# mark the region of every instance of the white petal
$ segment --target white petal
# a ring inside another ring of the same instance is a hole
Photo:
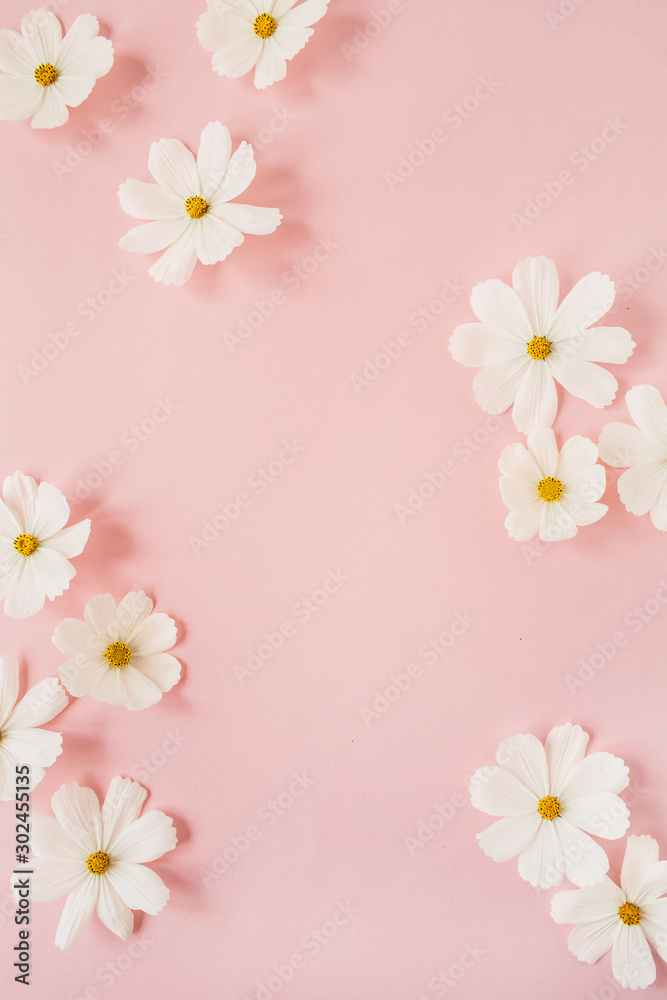
[[[99,22],[93,15],[85,14],[76,18],[62,40],[58,47],[57,54],[60,66],[67,66],[72,58],[93,39],[99,35]]]
[[[534,886],[547,889],[561,884],[567,863],[553,822],[546,820],[541,820],[535,838],[524,848],[519,857],[518,867],[519,875]]]
[[[82,686],[89,683],[89,692],[91,696],[108,704],[119,705],[126,704],[128,697],[126,681],[127,668],[122,669],[109,666],[105,661],[94,668],[86,670],[85,675],[82,671]]]
[[[48,86],[43,90],[45,91],[43,101],[33,116],[31,123],[31,128],[51,128],[58,127],[65,123],[69,117],[68,107],[61,95],[53,86]]]
[[[621,874],[621,885],[629,900],[639,906],[644,902],[652,902],[667,892],[667,861],[659,861],[659,845],[652,837],[645,835],[631,835],[628,839]]]
[[[20,33],[7,29],[1,29],[0,34],[0,71],[17,76],[22,76],[31,80],[35,83],[34,72],[37,64],[34,56],[30,51],[25,40]]]
[[[92,91],[95,83],[95,77],[91,75],[81,76],[70,76],[60,75],[51,87],[68,107],[79,107]]]
[[[185,208],[185,202],[172,190],[159,184],[143,182],[138,180],[131,179],[120,185],[118,195],[121,207],[128,214],[136,218],[148,220],[168,220],[182,218],[187,215]]]
[[[518,734],[503,741],[498,748],[497,755],[498,764],[513,774],[539,799],[548,794],[549,790],[546,758],[544,748],[540,741],[533,735]]]
[[[271,37],[271,41],[277,49],[280,56],[285,60],[291,60],[300,51],[304,48],[308,40],[313,33],[312,29],[287,26],[284,18],[278,25],[274,33]]]
[[[653,441],[660,445],[663,449],[667,448],[667,407],[660,393],[655,387],[648,385],[640,385],[632,388],[626,393],[626,402],[630,413],[636,425]]]
[[[151,707],[157,703],[162,698],[162,690],[142,671],[130,664],[122,670],[126,693],[126,697],[124,703],[129,710],[136,711]]]
[[[257,47],[261,52],[261,41],[252,29],[252,18],[249,20],[238,15],[231,9],[223,11],[216,6],[203,13],[196,24],[199,41],[203,48],[214,53],[219,49],[233,45],[241,40],[252,38],[255,42]]]
[[[553,824],[561,844],[565,861],[565,873],[568,879],[574,884],[581,887],[592,887],[601,882],[609,869],[609,860],[603,848],[589,836],[570,823],[568,818],[562,814]]]
[[[100,650],[105,647],[90,630],[84,622],[76,619],[67,619],[62,621],[57,626],[52,641],[59,651],[70,656],[76,656],[82,653],[91,655],[94,649]]]
[[[526,434],[539,427],[551,427],[555,419],[558,403],[556,387],[551,373],[543,362],[531,360],[528,368],[517,390],[512,415],[516,428]]]
[[[620,797],[610,792],[601,792],[574,799],[568,799],[562,803],[561,814],[575,826],[598,837],[609,839],[620,839],[627,831],[629,824],[629,809]]]
[[[551,915],[556,924],[585,924],[603,922],[612,917],[617,921],[619,908],[626,900],[624,894],[612,880],[605,876],[600,883],[591,888],[561,891],[552,896]]]
[[[84,870],[88,871],[82,859],[84,855],[79,842],[70,837],[53,816],[34,812],[31,819],[31,847],[34,853],[38,858],[47,857],[61,861],[65,859],[76,860],[84,865]]]
[[[542,471],[533,455],[521,443],[512,443],[503,449],[498,463],[500,471],[506,476],[518,479],[530,484],[536,485],[542,477]]]
[[[56,678],[47,678],[31,688],[16,706],[6,723],[5,728],[27,728],[40,727],[54,718],[67,707],[68,697]]]
[[[160,811],[152,810],[124,828],[114,841],[113,854],[115,860],[139,863],[154,861],[175,848],[177,839],[172,819]]]
[[[23,531],[27,531],[28,527],[31,523],[34,515],[38,492],[37,484],[34,479],[17,471],[13,476],[6,477],[3,484],[3,498],[5,503]]]
[[[572,477],[584,470],[588,470],[595,465],[598,459],[598,450],[593,441],[580,435],[575,435],[567,440],[563,445],[557,466],[553,474],[560,480],[567,484]]]
[[[88,540],[91,527],[91,521],[87,519],[55,533],[48,538],[40,539],[40,546],[45,547],[59,553],[68,559],[75,557],[81,554]]]
[[[581,925],[573,929],[568,938],[568,948],[579,960],[592,965],[609,952],[612,947],[619,921],[617,914],[612,917],[598,923]]]
[[[577,534],[576,520],[562,502],[555,501],[553,502],[543,502],[541,506],[539,535],[542,540],[552,542],[563,540],[573,537]]]
[[[52,798],[51,803],[54,815],[69,837],[79,844],[85,857],[99,850],[102,831],[99,803],[96,794],[89,788],[81,787],[76,783],[62,785]]]
[[[667,482],[662,488],[656,502],[652,505],[650,513],[651,521],[656,528],[662,531],[667,531]]]
[[[533,330],[536,336],[543,336],[550,329],[558,306],[559,283],[556,265],[544,256],[528,258],[516,265],[513,274],[513,287],[523,302]]]
[[[254,84],[257,89],[263,89],[284,78],[287,70],[286,60],[271,37],[263,41],[263,49],[256,66],[254,80]]]
[[[31,859],[31,867],[34,873],[31,878],[30,885],[31,897],[36,902],[52,902],[71,892],[86,881],[89,876],[85,861],[81,858],[49,856]]]
[[[486,767],[478,770],[471,778],[470,791],[472,805],[484,813],[495,816],[525,816],[537,812],[537,798],[516,776],[501,768]]]
[[[580,726],[569,723],[551,729],[545,744],[545,749],[549,778],[549,785],[551,794],[558,798],[561,794],[561,790],[574,767],[584,758],[589,739],[589,735],[583,731]]]
[[[567,295],[557,310],[552,327],[547,334],[549,340],[553,343],[563,342],[572,338],[579,339],[583,331],[597,322],[612,306],[615,296],[614,284],[609,277],[598,272],[594,272],[581,279]]]
[[[17,76],[3,75],[0,78],[0,120],[21,121],[31,117],[40,107],[44,99],[44,89],[35,80]]]
[[[116,775],[111,782],[102,809],[103,830],[102,849],[109,854],[112,849],[115,841],[122,830],[139,818],[144,803],[147,797],[147,792],[139,783],[129,778],[122,778]]]
[[[31,556],[21,559],[13,576],[11,587],[8,591],[5,601],[4,610],[9,617],[24,618],[36,613],[43,607],[46,595],[43,584],[34,571],[34,557],[39,550]]]
[[[191,219],[187,218],[168,219],[149,222],[133,228],[126,233],[119,241],[120,247],[131,252],[142,253],[152,253],[164,250],[176,243],[189,231],[192,224]]]
[[[197,167],[201,182],[202,196],[206,201],[211,197],[218,187],[229,166],[232,148],[231,138],[229,130],[218,121],[208,123],[201,135],[199,150],[197,156]]]
[[[505,505],[511,510],[522,510],[525,508],[533,508],[538,501],[538,496],[536,488],[534,484],[504,476],[500,477],[499,484],[502,498]]]
[[[194,156],[179,139],[163,139],[152,143],[149,154],[148,167],[151,174],[157,183],[170,189],[180,196],[184,203],[191,196],[201,196],[201,186]]]
[[[282,216],[279,210],[274,208],[265,208],[227,202],[215,209],[215,213],[210,213],[230,226],[243,233],[253,235],[266,235],[275,231],[281,223]]]
[[[449,349],[455,361],[470,367],[481,367],[487,364],[522,358],[527,354],[525,341],[516,335],[486,324],[473,322],[460,325],[456,327],[450,339]]]
[[[627,926],[619,921],[617,925],[612,951],[612,969],[614,976],[622,987],[632,989],[645,988],[653,983],[656,977],[656,967],[651,951],[640,925]]]
[[[532,505],[516,510],[510,511],[505,520],[504,525],[511,538],[517,541],[528,541],[538,532],[542,515],[543,501],[535,501]]]
[[[2,731],[17,701],[19,689],[19,669],[18,660],[13,655],[5,653],[0,658],[0,731]]]
[[[667,962],[667,899],[662,899],[643,904],[641,908],[641,926],[646,936],[663,960]]]
[[[554,378],[569,392],[577,398],[582,398],[596,408],[602,408],[610,404],[615,397],[618,386],[617,382],[613,375],[604,369],[592,363],[573,356],[566,357],[552,352],[546,360],[545,364],[549,367]]]
[[[62,29],[58,18],[51,12],[42,8],[32,11],[23,17],[21,23],[21,32],[40,62],[54,62],[62,36]]]
[[[177,640],[177,630],[174,620],[163,612],[151,614],[149,609],[148,617],[143,616],[132,623],[131,627],[121,619],[121,634],[127,636],[127,641],[131,642],[132,652],[144,656],[160,653],[171,648]],[[151,610],[153,605],[149,600]]]
[[[246,74],[256,65],[262,54],[262,40],[251,31],[236,32],[224,28],[226,41],[214,50],[214,54],[212,58],[212,69],[221,76],[229,78],[237,78]],[[212,40],[219,32],[214,34],[200,35],[200,40],[206,49],[211,49]],[[208,44],[204,44],[203,37],[209,39]]]
[[[598,522],[608,511],[608,507],[602,504],[565,495],[560,503],[560,507],[563,514],[571,523],[577,526],[585,526]],[[604,483],[601,492],[597,488],[598,484],[590,480],[585,487],[592,493],[604,492]]]
[[[578,798],[602,792],[610,792],[617,794],[624,790],[629,784],[629,770],[622,760],[606,752],[595,752],[584,757],[573,769],[564,783],[560,793],[563,799]]]
[[[244,238],[241,233],[220,219],[208,214],[202,220],[197,229],[197,255],[202,264],[209,265],[223,261],[235,248],[243,243]]]
[[[534,457],[540,470],[540,478],[555,476],[559,461],[559,455],[554,432],[550,427],[542,425],[531,431],[527,439],[528,449]]]
[[[534,332],[523,303],[515,291],[499,279],[492,279],[473,286],[471,297],[471,308],[480,321],[520,337],[526,344],[533,338]]]
[[[131,665],[153,683],[163,693],[168,691],[179,681],[181,673],[181,664],[175,657],[167,653],[153,653],[149,656],[133,656]]]
[[[153,608],[153,601],[142,591],[137,592],[130,592],[125,595],[118,606],[117,617],[119,632],[119,636],[128,642],[134,638],[136,632],[150,616]]]
[[[599,443],[600,456],[605,463],[614,467],[627,467],[638,463],[649,462],[667,459],[667,444],[661,446],[652,441],[645,433],[635,426],[617,422],[613,422],[606,425],[601,432]]]
[[[667,482],[667,470],[664,460],[637,464],[626,470],[618,479],[617,486],[620,498],[629,512],[638,515],[645,515],[658,500],[662,490]]]
[[[114,862],[108,873],[109,881],[114,887],[118,895],[131,910],[139,910],[154,915],[158,914],[165,906],[169,898],[169,891],[160,877],[150,869],[138,864],[127,862]]]
[[[567,348],[579,358],[593,362],[622,364],[627,361],[636,345],[628,331],[619,327],[604,327],[600,326],[584,330],[579,336],[567,343]]]
[[[114,886],[111,869],[109,869],[105,875],[99,878],[99,892],[97,904],[97,914],[104,925],[123,940],[127,940],[132,933],[134,922],[133,913],[120,897]]]
[[[522,381],[530,365],[530,358],[526,353],[525,357],[515,360],[487,364],[477,373],[473,381],[473,389],[476,401],[485,412],[495,414],[504,412],[514,401]]]
[[[224,203],[230,201],[246,190],[256,175],[256,165],[252,146],[245,142],[242,142],[232,156],[226,171],[221,177],[219,185],[209,199],[210,211],[217,216]]]
[[[197,259],[197,228],[193,220],[185,231],[162,255],[154,265],[150,268],[148,273],[157,281],[167,285],[174,285],[179,286],[185,283],[191,275]]]
[[[89,600],[84,609],[85,622],[94,633],[105,639],[107,643],[117,640],[118,636],[116,621],[116,605],[111,594],[100,594]]]
[[[3,737],[2,744],[4,752],[13,758],[17,765],[27,764],[31,767],[30,784],[33,789],[44,776],[44,768],[51,766],[62,752],[62,734],[38,728],[16,728],[8,729]]]
[[[520,853],[532,839],[536,837],[541,822],[540,815],[536,812],[531,815],[522,817],[506,817],[499,820],[477,835],[480,846],[486,855],[497,862],[502,862],[510,859]]]
[[[62,68],[62,75],[64,79],[70,76],[90,77],[93,82],[109,72],[114,62],[114,51],[111,41],[103,37],[95,37],[82,45],[72,46],[69,52],[58,57],[58,68]],[[83,15],[75,21],[63,42],[63,47],[67,45],[70,35],[80,20],[91,15]]]
[[[93,913],[97,902],[99,887],[99,881],[97,876],[88,874],[88,878],[81,882],[67,897],[56,933],[55,942],[56,946],[64,950],[72,947],[80,940]]]
[[[274,7],[274,16],[280,18],[279,27],[287,26],[291,28],[303,28],[314,24],[325,15],[328,8],[328,0],[306,0],[297,6],[293,6],[284,13],[279,7]],[[285,0],[282,0],[282,6],[285,6]]]

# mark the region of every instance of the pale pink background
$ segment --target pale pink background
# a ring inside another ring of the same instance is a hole
[[[117,450],[124,460],[72,513],[93,518],[91,538],[69,592],[28,621],[3,620],[3,648],[18,655],[29,683],[56,672],[62,660],[50,641],[54,627],[97,593],[144,589],[179,622],[183,682],[156,707],[137,715],[89,699],[72,702],[59,721],[66,749],[33,796],[41,811],[62,782],[76,780],[102,793],[114,774],[138,774],[148,757],[149,805],[175,816],[180,846],[155,866],[172,891],[163,915],[136,918],[145,953],[123,943],[94,920],[76,950],[61,954],[52,943],[62,903],[34,906],[32,1000],[163,998],[250,1000],[296,954],[303,960],[289,983],[267,995],[301,1000],[433,1000],[468,947],[480,957],[448,993],[459,1000],[605,997],[611,965],[584,966],[567,953],[567,929],[551,925],[548,894],[519,880],[514,862],[497,866],[482,855],[474,836],[490,821],[467,804],[467,776],[493,756],[500,739],[523,730],[543,738],[554,724],[577,721],[592,734],[592,747],[620,754],[631,767],[632,832],[654,834],[667,852],[664,606],[653,600],[667,576],[665,541],[648,522],[625,513],[609,475],[609,515],[570,542],[539,548],[509,540],[497,484],[497,455],[516,435],[509,420],[489,433],[471,392],[473,372],[453,364],[446,348],[452,327],[471,318],[468,288],[489,276],[507,279],[522,256],[545,253],[557,262],[564,291],[589,270],[602,270],[624,286],[613,321],[629,327],[639,346],[619,377],[620,399],[603,414],[572,398],[562,399],[555,431],[595,436],[608,419],[627,419],[623,391],[646,380],[667,391],[667,262],[626,282],[667,239],[666,153],[667,15],[662,0],[566,0],[570,15],[550,26],[558,0],[405,0],[381,29],[364,27],[388,0],[336,0],[283,82],[266,91],[215,76],[194,32],[201,0],[153,4],[114,0],[64,0],[57,6],[66,28],[80,12],[95,12],[116,49],[116,65],[65,127],[46,133],[3,122],[0,209],[3,344],[0,443],[3,476],[19,469],[58,485],[69,495]],[[121,252],[116,241],[133,223],[119,209],[115,190],[128,176],[146,179],[149,142],[174,135],[196,149],[202,127],[219,117],[235,140],[265,139],[248,202],[281,208],[285,221],[275,236],[249,239],[223,266],[201,267],[183,289],[158,287],[146,273],[152,260]],[[11,980],[15,933],[5,890],[0,893],[0,979],[3,998],[26,995]],[[360,711],[414,661],[424,672],[386,713],[366,725]],[[250,506],[197,555],[189,541],[241,490],[253,495]],[[294,632],[257,674],[240,682],[233,671],[269,634],[291,620]],[[448,459],[457,472],[403,524],[394,507]],[[564,169],[574,180],[533,223],[518,230],[511,219]],[[351,377],[406,329],[413,338],[374,382],[356,393]],[[574,694],[564,680],[621,629],[631,638]],[[385,175],[438,127],[447,138],[393,191]],[[20,367],[72,321],[80,331],[37,376],[23,380]],[[432,667],[418,650],[449,626],[457,612],[476,621]],[[248,339],[231,352],[223,338],[276,290],[284,298]],[[207,888],[200,874],[253,823],[261,835]],[[260,496],[247,481],[278,457],[287,439],[304,450]],[[331,570],[349,578],[306,623],[293,606],[318,588]],[[113,129],[59,180],[55,167],[105,117]],[[443,114],[475,92],[480,77],[493,78],[493,91],[457,129]],[[264,807],[289,789],[295,771],[314,783],[270,826]],[[420,330],[409,319],[447,284],[466,287]],[[124,289],[89,322],[79,304],[104,293],[115,269],[126,274]],[[150,416],[160,398],[177,408],[132,452],[132,427]],[[358,911],[316,955],[311,935],[339,913],[339,901]],[[584,171],[579,150],[602,135],[608,117],[626,126]],[[285,278],[322,239],[338,245],[304,281]],[[413,854],[406,843],[441,805],[449,820]],[[13,864],[13,809],[6,803],[0,838],[3,871]],[[16,27],[30,3],[3,0],[2,25]],[[625,617],[648,602],[647,620],[635,633]],[[667,970],[662,966],[649,996],[667,996]],[[151,70],[158,82],[120,109]],[[623,848],[609,845],[614,873]]]

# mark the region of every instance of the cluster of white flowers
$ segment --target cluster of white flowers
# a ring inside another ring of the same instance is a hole
[[[511,288],[498,278],[474,286],[470,302],[479,322],[458,325],[450,339],[450,351],[456,362],[480,369],[473,382],[474,396],[483,410],[495,415],[511,407],[516,428],[527,435],[527,446],[517,442],[504,449],[499,460],[501,496],[510,512],[504,523],[511,537],[522,542],[536,535],[548,542],[574,537],[580,526],[596,523],[609,509],[600,502],[606,487],[605,469],[597,463],[598,457],[611,466],[630,467],[618,480],[619,494],[628,511],[640,515],[650,511],[654,526],[667,531],[667,408],[658,391],[650,386],[636,386],[626,394],[627,405],[637,427],[612,422],[603,429],[598,448],[590,439],[577,435],[565,441],[559,453],[552,426],[558,409],[557,381],[565,390],[600,409],[614,401],[618,387],[616,379],[599,364],[623,364],[636,346],[625,328],[594,325],[612,308],[615,293],[613,281],[596,271],[581,279],[559,305],[559,279],[553,262],[542,256],[521,261],[514,270]]]
[[[483,812],[501,818],[477,836],[484,853],[498,863],[518,856],[518,873],[534,886],[546,889],[558,887],[565,876],[579,889],[557,892],[552,900],[551,914],[556,923],[576,925],[568,937],[568,948],[580,960],[592,965],[611,950],[613,975],[622,988],[646,988],[656,980],[656,968],[649,942],[663,960],[667,961],[667,861],[660,861],[658,843],[647,835],[628,837],[619,886],[608,877],[609,861],[603,849],[590,835],[609,840],[621,839],[629,828],[629,809],[619,795],[629,784],[628,769],[621,759],[603,751],[586,755],[589,737],[578,725],[566,724],[552,729],[544,745],[533,735],[519,734],[502,742],[496,755],[498,764],[482,767],[471,777],[470,792],[472,805]]]

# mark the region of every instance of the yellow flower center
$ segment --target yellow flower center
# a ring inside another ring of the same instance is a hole
[[[625,925],[630,926],[638,925],[641,921],[641,912],[638,906],[629,902],[627,902],[620,907],[618,912],[621,920]]]
[[[186,212],[194,219],[198,219],[204,216],[208,211],[208,203],[200,196],[192,196],[187,199],[185,203]]]
[[[124,667],[130,662],[131,656],[131,650],[129,646],[123,642],[114,642],[108,646],[103,655],[107,660],[110,666],[120,668]]]
[[[546,502],[553,502],[558,500],[562,497],[564,488],[561,481],[553,477],[544,477],[537,485],[537,489],[540,499]]]
[[[550,796],[546,796],[541,798],[538,804],[538,811],[542,818],[552,821],[560,815],[561,809],[561,804],[557,798]]]
[[[256,35],[263,39],[267,38],[273,35],[277,27],[277,23],[274,17],[266,13],[262,13],[255,18],[253,28]]]
[[[14,541],[14,547],[19,553],[25,557],[31,556],[38,547],[39,543],[37,538],[30,534],[19,534]]]
[[[101,875],[106,872],[110,865],[110,860],[108,854],[100,851],[90,855],[87,860],[87,867],[90,872],[95,875]]]
[[[59,73],[55,66],[52,64],[47,62],[41,64],[35,69],[34,74],[35,79],[43,88],[51,85],[57,80]]]
[[[527,344],[527,352],[534,360],[543,360],[551,353],[551,345],[548,339],[542,336],[543,337],[533,337],[531,341]]]

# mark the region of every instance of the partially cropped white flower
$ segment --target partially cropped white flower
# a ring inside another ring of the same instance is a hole
[[[621,364],[628,359],[635,346],[627,330],[617,327],[592,326],[612,307],[615,295],[614,283],[606,276],[596,271],[581,279],[558,306],[559,282],[555,264],[544,256],[521,261],[514,270],[512,289],[497,278],[474,286],[471,298],[472,310],[481,322],[458,325],[451,338],[450,351],[455,360],[466,366],[482,368],[473,381],[475,397],[482,409],[493,414],[503,412],[513,404],[513,417],[516,428],[526,434],[540,426],[550,427],[554,423],[558,402],[555,381],[573,395],[601,409],[613,401],[619,385],[610,373],[592,362]]]
[[[229,130],[216,120],[203,129],[197,159],[179,139],[162,139],[151,145],[147,167],[157,184],[129,180],[121,185],[118,194],[123,211],[136,218],[154,220],[130,230],[118,243],[122,248],[139,253],[165,251],[148,272],[154,279],[167,285],[183,285],[191,275],[198,258],[204,265],[223,261],[233,249],[243,243],[245,234],[263,235],[274,232],[282,218],[278,209],[230,203],[251,184],[256,168],[252,146],[243,141],[233,155]]]
[[[667,407],[658,389],[649,385],[640,385],[629,389],[625,398],[631,416],[637,426],[614,422],[605,426],[600,437],[600,455],[603,461],[614,467],[629,467],[618,479],[617,486],[620,498],[629,512],[638,515],[644,515],[650,511],[651,522],[660,530],[667,531]]]
[[[48,678],[35,685],[18,702],[19,682],[19,668],[17,659],[13,655],[5,654],[0,657],[0,801],[14,799],[16,767],[28,765],[30,769],[29,787],[33,788],[43,779],[46,767],[52,765],[61,753],[62,734],[45,730],[40,728],[60,713],[68,705],[68,698],[56,678]]]
[[[177,631],[174,621],[166,613],[153,613],[153,602],[142,591],[128,593],[117,607],[111,594],[98,595],[86,603],[83,621],[68,618],[58,624],[52,642],[61,652],[71,657],[60,669],[59,676],[69,693],[78,698],[87,694],[108,704],[123,705],[132,710],[140,710],[153,705],[179,681],[181,669],[179,661],[167,651],[176,643]]]
[[[306,44],[313,31],[311,26],[321,19],[327,10],[329,0],[307,0],[295,6],[297,0],[208,0],[208,9],[200,18],[197,24],[198,39],[205,50],[212,52],[212,69],[220,75],[233,78],[245,75],[255,67],[254,86],[261,90],[285,77],[288,63]]]
[[[53,485],[43,482],[38,486],[34,479],[18,472],[7,478],[3,485],[3,498],[0,502],[0,598],[5,597],[4,611],[10,617],[23,618],[36,613],[43,607],[46,597],[52,600],[67,589],[76,572],[68,560],[81,554],[89,536],[91,521],[87,519],[69,527],[64,527],[70,517],[70,508],[63,494]]]
[[[93,15],[85,14],[79,15],[63,38],[59,19],[51,11],[41,8],[24,16],[21,22],[21,33],[4,28],[0,34],[0,120],[23,120],[32,116],[32,128],[52,128],[64,124],[69,118],[68,107],[77,107],[89,96],[97,80],[108,73],[113,63],[113,46],[109,40],[99,35],[99,22]]]
[[[499,461],[501,475],[499,481],[503,501],[510,510],[504,523],[511,537],[518,541],[526,541],[538,533],[540,538],[546,541],[555,541],[570,538],[577,534],[578,526],[588,525],[597,521],[609,510],[606,505],[597,502],[605,491],[606,475],[603,467],[597,463],[598,449],[591,440],[581,436],[575,436],[566,441],[559,453],[552,428],[541,427],[528,436],[526,447],[519,443],[510,444],[502,452]]]
[[[659,861],[659,845],[651,836],[628,836],[619,887],[608,877],[594,887],[557,893],[553,898],[551,912],[556,924],[576,924],[568,939],[569,950],[582,961],[592,965],[611,950],[613,976],[622,988],[645,989],[656,981],[656,967],[649,941],[663,961],[667,961],[667,871],[667,861]]]
[[[477,836],[484,853],[496,861],[505,861],[519,855],[518,873],[532,885],[547,888],[559,885],[564,875],[578,886],[591,886],[601,881],[609,867],[606,853],[588,834],[612,840],[622,838],[629,825],[629,810],[618,794],[628,786],[628,770],[622,760],[602,751],[585,756],[589,737],[578,725],[566,724],[551,730],[544,746],[535,736],[520,734],[502,742],[497,753],[498,766],[484,766],[472,776],[470,790],[472,805],[489,815],[503,817]]]
[[[32,847],[35,857],[32,863],[31,894],[34,902],[50,902],[67,895],[54,942],[62,949],[69,949],[78,942],[95,910],[104,925],[125,941],[133,933],[133,909],[155,915],[161,911],[169,899],[169,892],[160,877],[145,865],[175,848],[177,840],[172,820],[162,812],[150,811],[139,817],[147,793],[138,783],[126,778],[115,777],[111,782],[102,809],[94,792],[75,783],[64,785],[53,795],[51,802],[55,818],[37,813],[32,816]]]

